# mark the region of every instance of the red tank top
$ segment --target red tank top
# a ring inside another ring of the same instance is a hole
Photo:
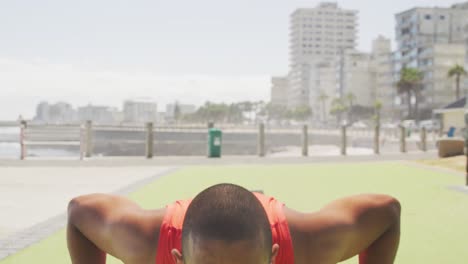
[[[176,264],[175,260],[171,253],[171,249],[177,249],[182,253],[182,228],[184,217],[191,200],[187,200],[183,201],[178,201],[166,207],[166,212],[160,230],[156,259],[156,264]],[[291,236],[286,218],[283,211],[284,204],[279,202],[275,198],[266,196],[258,193],[254,193],[263,206],[268,216],[272,233],[273,244],[279,244],[279,251],[275,263],[280,264],[294,264],[294,254]]]

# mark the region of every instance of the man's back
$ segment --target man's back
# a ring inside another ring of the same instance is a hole
[[[303,213],[284,207],[284,214],[289,228],[293,246],[295,263],[300,264],[323,263],[336,263],[359,254],[362,264],[377,263],[382,264],[393,263],[398,246],[399,236],[399,217],[400,211],[398,202],[391,197],[383,195],[359,195],[338,200],[331,203],[318,212],[310,213]],[[153,210],[148,211],[140,208],[135,204],[123,197],[96,194],[74,198],[69,205],[68,245],[73,264],[82,264],[105,263],[105,252],[118,258],[128,264],[139,263],[155,263],[157,255],[156,249],[161,247],[158,243],[162,223],[166,214],[166,209]]]

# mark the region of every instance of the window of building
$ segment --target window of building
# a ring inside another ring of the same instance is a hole
[[[445,16],[444,15],[440,15],[440,19],[443,20],[445,20]]]
[[[430,20],[431,19],[431,15],[427,14],[426,13],[425,18],[426,20]]]
[[[431,80],[433,77],[433,72],[431,71],[428,72],[424,75],[426,75],[426,79]]]

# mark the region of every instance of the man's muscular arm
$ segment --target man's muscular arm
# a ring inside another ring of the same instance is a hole
[[[142,210],[134,203],[125,198],[117,196],[100,194],[94,194],[75,198],[69,203],[68,210],[67,240],[70,256],[73,264],[104,264],[106,261],[106,252],[120,259],[126,263],[143,263],[147,261],[143,258],[154,257],[153,251],[157,242],[155,232],[157,221],[145,221],[149,218],[148,213]]]
[[[308,227],[308,244],[310,248],[310,252],[309,261],[314,259],[314,252],[324,253],[323,263],[337,263],[358,255],[360,264],[390,264],[394,263],[399,244],[400,230],[400,214],[401,208],[399,203],[395,198],[384,195],[359,195],[334,201],[312,216],[314,219]]]

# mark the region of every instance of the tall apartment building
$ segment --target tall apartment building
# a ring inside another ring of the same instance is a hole
[[[78,121],[82,122],[85,121],[90,120],[98,124],[112,124],[119,123],[123,121],[123,113],[116,108],[111,107],[107,106],[99,106],[88,104],[87,106],[79,107],[77,113]]]
[[[369,107],[373,106],[376,99],[376,79],[375,68],[370,54],[357,51],[347,51],[344,57],[342,80],[342,89],[343,94],[352,93],[356,98],[353,104]]]
[[[392,72],[392,57],[390,39],[380,36],[373,41],[373,47],[371,53],[360,52],[355,50],[346,50],[343,55],[327,61],[310,66],[310,104],[315,115],[315,120],[325,121],[330,119],[329,112],[331,108],[331,99],[336,98],[351,93],[355,95],[356,99],[353,103],[356,105],[372,108],[377,100],[381,101],[384,107],[383,112],[385,116],[390,117],[392,113],[396,91],[393,85]],[[322,100],[327,96],[328,100]]]
[[[309,92],[311,79],[311,71],[316,65],[333,59],[343,54],[345,50],[355,48],[357,44],[357,11],[341,9],[336,3],[322,3],[315,8],[301,8],[296,10],[290,17],[290,69],[288,79],[289,83],[288,94],[288,107],[292,108],[303,105],[308,105],[310,100]]]
[[[187,104],[181,104],[177,103],[177,104],[179,108],[180,114],[184,114],[182,115],[194,113],[197,111],[197,107],[195,105]],[[167,104],[166,107],[165,117],[173,120],[175,113],[176,104]]]
[[[125,101],[123,106],[124,120],[126,122],[138,123],[147,122],[155,122],[158,118],[157,104],[152,99],[141,99],[129,100]]]
[[[36,114],[34,118],[35,121],[42,122],[48,122],[46,121],[50,120],[50,106],[48,102],[43,102],[45,101],[41,102],[36,106]]]
[[[329,112],[331,108],[331,99],[352,93],[356,98],[353,104],[365,107],[372,108],[379,99],[385,106],[385,115],[390,116],[393,105],[394,97],[396,92],[393,86],[390,41],[384,37],[380,37],[373,42],[374,46],[372,53],[361,52],[354,50],[348,50],[341,56],[328,61],[313,65],[310,71],[310,104],[313,112],[316,113],[315,119],[322,121],[330,120]],[[327,100],[323,100],[326,96]]]
[[[271,80],[271,92],[270,94],[271,96],[270,100],[271,104],[276,105],[283,106],[287,106],[288,83],[288,78],[286,77],[272,77]]]
[[[329,118],[329,114],[331,107],[332,98],[338,97],[339,83],[339,67],[337,59],[319,63],[312,65],[310,73],[310,85],[309,89],[310,93],[309,98],[309,104],[314,114],[314,120],[327,121]]]
[[[57,124],[72,123],[76,121],[76,113],[72,106],[68,103],[64,102],[58,102],[54,104],[50,104],[47,102],[42,102],[36,106],[36,115],[34,119],[37,122],[44,123]]]
[[[372,53],[371,51],[372,60],[375,76],[375,99],[382,103],[382,117],[395,117],[395,99],[397,92],[393,82],[392,60],[393,56],[391,45],[391,40],[382,36],[380,36],[372,42]]]
[[[394,81],[396,82],[399,78],[399,74],[402,68],[407,67],[416,68],[423,72],[424,78],[420,103],[421,109],[429,109],[441,106],[451,102],[448,98],[453,98],[454,89],[447,89],[447,83],[451,81],[446,76],[449,67],[458,64],[465,64],[464,50],[468,44],[468,3],[464,3],[445,8],[438,7],[432,8],[415,8],[396,14],[396,32],[397,48],[394,59]],[[402,110],[404,110],[406,97],[401,97]]]
[[[448,104],[456,100],[456,91],[454,79],[448,77],[448,72],[455,64],[463,65],[466,57],[466,48],[465,44],[438,43],[433,45],[430,48],[426,48],[420,55],[421,63],[418,68],[422,71],[424,76],[423,83],[424,90],[422,91],[423,95],[419,102],[424,106],[439,107]],[[461,96],[466,92],[466,87],[461,86]]]

